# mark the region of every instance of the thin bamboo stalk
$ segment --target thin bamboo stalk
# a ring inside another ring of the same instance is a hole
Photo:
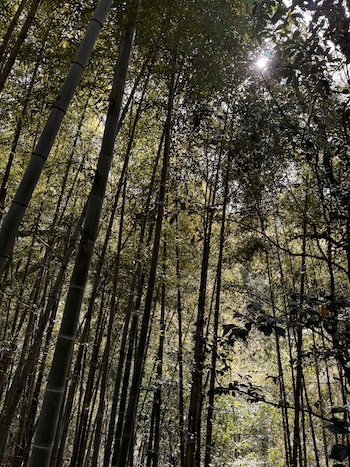
[[[183,360],[183,342],[182,307],[181,284],[180,254],[179,241],[179,220],[177,214],[176,219],[176,226],[177,232],[175,250],[176,248],[176,271],[177,293],[177,307],[178,329],[178,356],[177,356],[179,368],[179,398],[178,403],[179,415],[178,413],[179,421],[179,426],[180,434],[179,432],[180,446],[180,467],[184,467],[185,459],[185,428],[184,424],[185,420],[184,413],[184,393]]]
[[[17,406],[24,389],[23,381],[26,381],[34,366],[38,358],[44,332],[49,319],[53,320],[58,304],[58,299],[65,273],[70,259],[73,253],[85,214],[85,208],[71,239],[63,260],[58,275],[51,289],[45,310],[39,320],[38,326],[26,360],[23,366],[18,365],[12,380],[10,388],[7,393],[4,405],[5,408],[2,413],[0,419],[0,453],[4,452],[8,436],[12,421],[15,415]]]
[[[107,440],[104,455],[104,467],[108,467],[111,453],[114,434],[115,422],[117,411],[117,405],[122,377],[126,345],[128,336],[128,331],[131,314],[133,309],[138,311],[140,306],[145,277],[145,269],[142,265],[141,254],[146,228],[146,220],[142,223],[140,232],[137,251],[135,257],[135,262],[138,266],[133,273],[130,287],[129,298],[125,315],[123,334],[120,349],[119,360],[115,379],[115,383],[113,395],[113,400],[111,409]],[[148,213],[154,186],[157,169],[163,145],[163,141],[165,132],[163,130],[161,141],[158,150],[149,187],[149,191],[145,205],[145,212]],[[153,224],[151,224],[147,241],[147,248],[151,240],[153,229]],[[134,294],[137,286],[136,301]]]
[[[219,250],[217,265],[217,281],[215,300],[214,316],[213,337],[209,388],[206,432],[205,459],[204,466],[209,467],[211,463],[211,459],[213,446],[213,441],[212,437],[214,418],[214,394],[215,386],[218,345],[218,337],[221,293],[221,284],[222,270],[223,254],[225,242],[226,214],[229,184],[228,184],[231,160],[231,156],[229,153],[226,165],[226,171],[224,181],[224,194],[222,208],[222,214],[220,231]]]
[[[26,38],[27,38],[28,32],[33,22],[38,8],[42,0],[33,0],[32,4],[28,13],[28,15],[22,27],[18,37],[15,43],[12,48],[7,60],[2,69],[0,75],[0,95],[3,90],[6,82],[9,76],[14,64],[17,57]]]
[[[175,76],[176,58],[174,53],[173,60],[173,68],[171,78],[168,102],[166,126],[164,152],[161,180],[157,204],[158,202],[157,217],[150,271],[144,310],[139,340],[136,352],[133,378],[132,380],[128,405],[123,430],[123,434],[117,463],[117,467],[125,467],[127,461],[136,419],[137,404],[139,396],[140,386],[142,378],[146,348],[152,305],[158,262],[158,257],[163,219],[167,177],[170,155],[170,149],[173,107],[175,87]]]
[[[0,46],[0,63],[2,62],[3,56],[10,40],[13,32],[17,24],[21,14],[25,7],[28,1],[29,0],[21,0],[21,1],[17,9],[7,30],[3,38],[3,40]],[[1,66],[0,69],[1,71]]]
[[[187,441],[185,457],[185,467],[200,467],[201,461],[201,434],[203,399],[203,373],[205,357],[205,315],[207,295],[207,282],[209,267],[209,263],[211,244],[211,237],[214,215],[214,210],[210,208],[215,202],[216,193],[218,185],[219,169],[223,152],[223,148],[221,147],[215,173],[214,184],[206,183],[206,211],[204,219],[204,230],[203,234],[204,238],[203,242],[201,268],[196,325],[194,352],[191,385],[190,401],[188,415],[188,424]],[[207,167],[206,180],[209,181],[209,167]]]
[[[122,244],[124,221],[125,199],[127,180],[125,179],[122,198],[123,200],[121,209],[120,218],[117,252],[114,269],[113,287],[111,300],[110,313],[107,335],[107,339],[102,366],[103,368],[101,384],[99,405],[96,417],[96,425],[92,463],[92,467],[97,467],[98,463],[98,456],[102,433],[102,425],[105,408],[105,397],[107,386],[108,366],[110,353],[111,349],[112,333],[116,312],[115,296],[119,277],[119,269]]]
[[[165,326],[165,308],[166,288],[165,279],[167,270],[166,265],[167,247],[166,240],[164,237],[163,253],[162,276],[163,277],[161,291],[161,301],[160,324],[160,333],[157,357],[156,380],[156,387],[154,393],[152,411],[152,421],[150,429],[147,456],[147,460],[146,467],[157,467],[159,462],[160,429],[161,420],[162,393],[160,380],[161,380],[163,372],[163,359],[165,336],[166,327]]]
[[[31,158],[8,213],[4,219],[0,232],[0,276],[2,275],[7,261],[11,253],[19,227],[34,190],[37,184],[46,161],[48,157],[53,145],[62,121],[78,84],[91,56],[92,50],[107,15],[113,3],[113,0],[100,0],[89,26],[72,63],[70,69],[62,86],[59,96],[53,106],[48,119],[39,139],[38,143],[32,154]]]
[[[302,410],[303,397],[302,390],[303,386],[302,359],[303,338],[302,327],[299,323],[296,332],[296,376],[294,397],[295,403],[294,421],[293,442],[292,458],[291,467],[296,467],[307,461],[301,457],[303,457],[300,432],[300,415],[302,412],[302,421],[304,424],[304,413]],[[305,291],[306,261],[306,239],[308,199],[308,194],[306,191],[303,218],[302,258],[300,286],[300,300],[302,304]]]
[[[139,1],[132,2],[128,23],[124,35],[116,68],[100,155],[93,184],[88,202],[85,222],[67,297],[61,326],[45,393],[42,410],[40,415],[32,452],[29,463],[30,467],[44,467],[49,465],[66,384],[66,380],[70,366],[74,343],[76,336],[81,306],[97,233],[108,176],[113,154],[115,137],[116,137],[126,78],[135,32],[135,22]]]

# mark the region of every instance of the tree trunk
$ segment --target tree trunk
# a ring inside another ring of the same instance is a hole
[[[51,111],[38,143],[34,151],[8,213],[3,222],[0,232],[0,276],[2,275],[7,261],[11,253],[18,230],[20,224],[27,207],[41,174],[46,160],[50,152],[64,116],[77,86],[90,58],[94,44],[101,29],[108,12],[113,4],[113,0],[100,0],[93,17],[61,89],[59,96],[54,105]]]
[[[12,48],[7,61],[1,70],[0,77],[0,95],[3,90],[7,79],[8,78],[16,59],[26,38],[28,34],[29,29],[33,23],[35,15],[41,1],[42,0],[33,0],[33,1],[26,20],[22,27],[17,40]]]
[[[0,64],[2,63],[4,54],[6,50],[8,44],[10,40],[15,27],[18,23],[19,18],[26,5],[28,1],[29,0],[21,0],[21,2],[18,7],[8,28],[5,34],[2,42],[0,46]],[[3,66],[0,66],[0,71],[2,67]]]
[[[40,318],[37,329],[24,366],[18,365],[12,380],[10,388],[7,393],[2,414],[0,420],[0,455],[4,454],[9,431],[15,414],[18,403],[25,387],[23,382],[27,380],[28,376],[32,372],[39,355],[43,336],[47,323],[54,313],[58,305],[58,299],[65,273],[70,259],[73,253],[85,214],[85,209],[78,223],[62,262],[61,268],[51,289],[46,307],[44,312]]]
[[[162,399],[161,388],[161,381],[163,370],[163,357],[165,334],[165,300],[166,288],[165,284],[166,270],[166,241],[164,238],[162,278],[163,276],[161,295],[160,331],[159,344],[157,355],[156,381],[155,385],[151,419],[151,423],[149,437],[146,467],[158,467],[159,457],[160,432],[161,412]]]
[[[179,375],[179,400],[178,404],[179,410],[179,426],[180,434],[179,432],[180,444],[180,467],[184,467],[185,463],[185,448],[184,405],[184,394],[183,371],[183,356],[182,315],[182,308],[180,277],[181,279],[180,265],[179,232],[178,216],[176,216],[176,225],[177,229],[176,244],[176,269],[177,291],[177,306],[178,328],[178,353]]]
[[[295,401],[294,424],[293,442],[292,461],[291,467],[303,466],[303,463],[301,446],[300,427],[300,416],[302,405],[303,372],[302,365],[302,354],[303,338],[301,325],[299,324],[296,331],[296,375],[294,399]],[[300,306],[302,306],[305,289],[306,261],[306,238],[308,199],[308,195],[306,191],[305,200],[303,226],[302,257],[300,287]]]
[[[87,366],[89,369],[88,375],[86,380],[84,396],[82,406],[78,415],[78,424],[75,436],[75,440],[73,448],[73,452],[70,464],[70,467],[82,467],[86,450],[88,431],[87,433],[88,424],[88,420],[92,412],[91,405],[94,391],[95,379],[97,367],[98,356],[102,340],[104,327],[105,316],[105,300],[104,298],[105,292],[103,292],[97,322],[98,323],[91,358],[89,363]]]
[[[229,153],[228,157],[224,182],[224,193],[222,209],[221,227],[220,231],[219,252],[217,266],[216,290],[214,314],[213,339],[211,360],[210,377],[208,401],[207,423],[206,430],[206,438],[205,459],[204,466],[209,467],[211,463],[211,459],[213,446],[212,436],[214,417],[214,396],[216,376],[217,351],[218,345],[218,335],[219,323],[220,307],[221,285],[222,267],[223,253],[225,241],[226,207],[227,209],[228,195],[228,184],[231,161],[231,156]]]
[[[205,355],[205,337],[204,333],[205,327],[205,315],[207,288],[207,280],[209,265],[210,245],[214,211],[211,207],[211,203],[214,203],[218,177],[218,172],[221,160],[221,151],[217,168],[215,185],[213,189],[210,188],[207,197],[207,203],[204,221],[204,237],[202,255],[201,272],[199,292],[197,314],[194,355],[194,360],[192,372],[190,402],[188,417],[188,425],[187,440],[185,460],[185,467],[200,467],[201,443],[201,422],[202,410],[203,388],[203,374]]]
[[[142,222],[137,252],[135,256],[135,264],[138,265],[132,276],[128,303],[125,318],[123,334],[120,351],[118,366],[116,374],[112,405],[106,445],[104,456],[104,467],[108,467],[110,456],[112,449],[113,437],[117,438],[114,432],[118,398],[120,387],[122,380],[122,374],[124,362],[126,344],[128,335],[128,328],[131,316],[132,310],[139,311],[144,286],[145,276],[145,270],[141,255],[141,250],[144,240],[146,229],[146,217]],[[161,141],[159,146],[149,187],[148,195],[145,205],[145,213],[148,213],[149,211],[157,169],[163,144],[164,132],[163,130]],[[149,246],[153,230],[153,224],[151,224],[147,241],[147,247]],[[136,286],[137,290],[135,304],[134,302]]]
[[[26,115],[30,97],[32,93],[39,66],[41,62],[42,56],[45,46],[46,40],[45,40],[38,54],[38,56],[26,94],[24,100],[22,109],[20,115],[17,120],[17,123],[13,140],[11,146],[10,154],[8,160],[3,178],[1,183],[0,192],[0,221],[2,218],[6,200],[7,190],[7,185],[14,158],[17,148],[22,129],[24,119]]]
[[[38,424],[32,452],[29,463],[30,467],[44,467],[49,465],[56,432],[57,425],[66,384],[66,380],[70,366],[73,349],[79,318],[80,310],[97,232],[108,175],[114,148],[114,142],[117,131],[130,55],[135,32],[135,20],[139,2],[135,1],[132,5],[132,9],[122,43],[113,85],[99,160],[87,207],[85,222],[67,297],[59,335],[49,376],[42,409]]]
[[[124,224],[125,195],[127,182],[125,179],[123,193],[123,200],[121,208],[117,252],[114,268],[113,289],[112,291],[111,310],[109,320],[107,335],[107,339],[102,365],[102,376],[100,394],[100,398],[98,410],[96,417],[96,426],[92,460],[92,467],[97,467],[98,463],[98,456],[102,432],[102,425],[105,408],[105,395],[107,387],[108,367],[110,352],[111,348],[112,334],[116,311],[115,296],[119,273],[119,266],[122,247],[122,236]]]
[[[134,371],[125,421],[123,429],[123,434],[117,463],[117,467],[126,467],[130,445],[132,439],[136,417],[137,405],[139,397],[140,386],[142,378],[148,332],[155,284],[162,225],[164,210],[167,177],[170,154],[170,149],[172,122],[173,107],[175,87],[175,75],[176,59],[174,53],[173,60],[173,68],[171,78],[169,94],[166,125],[164,153],[160,188],[157,203],[158,205],[156,226],[148,285],[144,311],[141,327],[139,340],[135,357]]]
[[[112,467],[116,466],[120,449],[121,439],[125,417],[125,411],[127,400],[127,394],[129,386],[129,381],[131,369],[132,362],[132,358],[135,348],[135,343],[137,335],[138,311],[137,309],[133,314],[131,326],[130,331],[129,341],[124,372],[121,393],[120,397],[119,412],[115,435],[115,439],[112,460]]]

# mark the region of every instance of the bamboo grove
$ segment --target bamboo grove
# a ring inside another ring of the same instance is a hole
[[[165,467],[238,466],[337,467],[349,465],[350,299],[350,110],[349,106],[350,16],[348,1],[336,0],[253,1],[243,0],[138,1],[87,0],[76,2],[40,0],[2,0],[0,11],[0,433],[0,464],[7,467]]]

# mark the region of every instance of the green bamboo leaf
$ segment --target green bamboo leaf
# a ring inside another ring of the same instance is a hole
[[[279,7],[271,19],[272,24],[276,24],[282,17],[286,11],[284,7],[279,6]]]
[[[333,433],[340,434],[347,434],[349,433],[347,429],[339,425],[331,424],[324,427],[328,430]]]

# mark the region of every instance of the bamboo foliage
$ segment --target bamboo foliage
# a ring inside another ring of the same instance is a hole
[[[78,94],[70,98],[70,113],[59,128],[60,137],[51,140],[53,154],[35,183],[35,193],[17,231],[18,242],[13,254],[11,241],[6,247],[0,294],[0,464],[5,467],[40,466],[61,467],[222,466],[259,465],[328,467],[347,464],[350,452],[349,435],[349,244],[348,84],[340,79],[341,56],[325,47],[336,33],[346,41],[348,21],[341,21],[343,6],[335,4],[325,16],[317,4],[305,3],[297,8],[311,9],[311,30],[293,8],[277,2],[261,2],[252,9],[249,2],[224,0],[171,3],[161,0],[128,1],[111,4],[105,31],[93,48],[94,67],[88,68]],[[46,0],[40,6],[0,100],[4,124],[0,131],[0,211],[7,212],[6,200],[26,166],[28,142],[35,149],[47,103],[52,101],[52,90],[63,76],[54,62],[69,61],[98,1],[58,2],[51,11]],[[9,28],[1,32],[7,60],[34,1],[8,0],[0,14]],[[267,60],[263,69],[255,65],[261,56]],[[93,19],[94,38],[102,25]],[[133,43],[137,9],[137,40]],[[83,68],[75,64],[74,78]],[[337,70],[337,80],[332,79],[332,67]]]

